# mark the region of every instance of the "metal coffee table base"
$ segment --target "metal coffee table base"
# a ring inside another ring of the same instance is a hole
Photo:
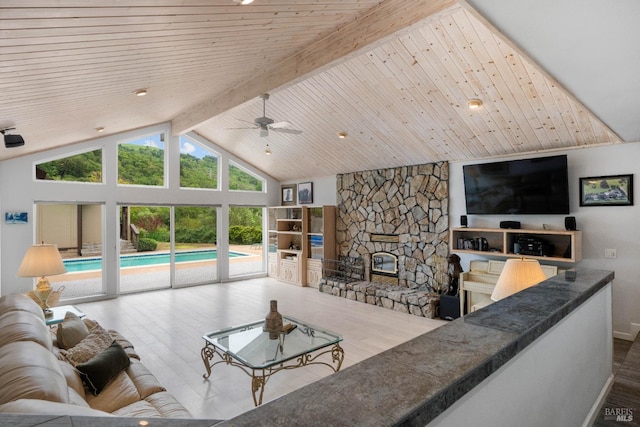
[[[254,405],[258,406],[262,404],[264,388],[269,378],[276,373],[283,370],[288,370],[311,365],[324,365],[330,367],[335,373],[340,370],[344,357],[344,351],[338,343],[325,350],[308,352],[273,366],[265,368],[255,369],[250,368],[241,362],[235,359],[227,352],[221,351],[213,345],[207,342],[201,351],[201,356],[207,372],[203,376],[206,380],[210,377],[212,368],[216,365],[222,363],[240,368],[244,372],[252,378],[251,383]],[[331,353],[331,363],[317,360],[321,355]],[[216,354],[221,360],[211,363]]]

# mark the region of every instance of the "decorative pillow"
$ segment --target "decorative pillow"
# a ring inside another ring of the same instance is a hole
[[[61,353],[68,362],[74,366],[88,361],[109,347],[114,341],[112,336],[98,324],[90,330],[88,335],[77,344],[67,350],[61,350]]]
[[[83,381],[94,394],[97,395],[124,370],[128,368],[130,364],[129,358],[123,348],[117,342],[113,342],[107,349],[103,351],[87,362],[79,364],[76,367]]]
[[[58,346],[63,349],[68,349],[74,346],[84,339],[89,334],[89,330],[80,317],[79,317],[74,313],[70,312],[66,312],[63,322],[58,325],[56,334]]]

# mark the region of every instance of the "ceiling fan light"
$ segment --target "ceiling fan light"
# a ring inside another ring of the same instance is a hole
[[[138,89],[133,92],[133,94],[139,97],[141,97],[147,95],[147,89]]]
[[[268,146],[267,146],[265,150],[265,155],[271,155],[272,153],[272,152]]]
[[[472,99],[467,102],[467,104],[469,109],[472,110],[476,110],[480,108],[483,104],[481,100],[479,99]]]
[[[103,127],[98,127],[94,129],[97,131],[95,132],[101,133],[105,131],[105,128]]]

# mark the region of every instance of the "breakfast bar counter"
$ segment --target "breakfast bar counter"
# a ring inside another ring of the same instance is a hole
[[[409,425],[413,426],[580,425],[596,415],[599,403],[612,380],[612,346],[611,289],[614,272],[577,268],[575,280],[567,280],[564,273],[442,326],[436,329],[220,424],[238,426],[303,424],[307,426],[374,426]]]

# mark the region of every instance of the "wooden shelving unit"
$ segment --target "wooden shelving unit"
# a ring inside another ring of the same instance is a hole
[[[335,257],[335,206],[280,206],[268,208],[269,237],[268,274],[281,280],[301,286],[317,286],[322,276],[322,259]]]
[[[305,243],[307,250],[306,282],[307,286],[317,288],[322,278],[322,259],[335,259],[336,250],[335,235],[335,225],[336,215],[334,206],[306,207],[306,216]]]
[[[582,259],[582,231],[542,230],[514,229],[469,228],[451,228],[450,233],[450,252],[464,253],[505,258],[524,256],[530,258],[549,261],[569,263],[576,263]],[[547,244],[544,254],[531,254],[515,253],[515,245],[521,237],[541,240]],[[471,249],[465,242],[474,241],[480,238],[486,239],[488,246],[488,250]]]

